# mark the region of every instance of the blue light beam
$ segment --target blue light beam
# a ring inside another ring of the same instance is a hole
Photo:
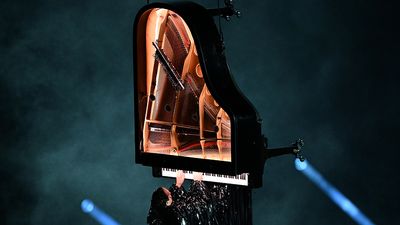
[[[295,159],[295,165],[296,169],[301,172],[317,186],[337,205],[357,223],[360,225],[374,225],[374,223],[365,215],[348,199],[338,190],[331,184],[316,170],[309,164],[307,160],[302,163],[299,159]]]
[[[121,225],[117,222],[111,217],[106,213],[96,206],[91,200],[86,199],[81,202],[81,208],[83,212],[87,213],[102,225]]]

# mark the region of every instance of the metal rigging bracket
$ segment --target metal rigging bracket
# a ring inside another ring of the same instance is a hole
[[[224,8],[208,9],[209,13],[213,16],[220,16],[224,18],[228,21],[230,21],[231,17],[234,16],[239,17],[241,16],[241,12],[240,11],[235,9],[233,4],[233,0],[225,0],[224,3],[225,3],[225,7]]]
[[[265,159],[267,159],[281,155],[292,154],[301,161],[305,161],[305,159],[303,155],[301,150],[304,145],[304,141],[301,139],[296,140],[296,141],[289,146],[276,148],[267,148],[267,140],[268,139],[264,138],[265,142]]]

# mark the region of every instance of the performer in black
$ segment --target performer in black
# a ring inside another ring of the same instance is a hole
[[[193,173],[194,180],[190,187],[189,191],[185,191],[184,187],[182,186],[185,176],[182,171],[178,171],[176,179],[176,183],[172,185],[169,189],[162,187],[158,188],[153,194],[147,219],[147,223],[151,225],[173,225],[178,224],[193,225],[201,224],[214,225],[221,224],[218,218],[218,214],[222,213],[227,204],[225,196],[226,192],[226,188],[215,188],[214,185],[210,188],[202,181],[202,173]]]

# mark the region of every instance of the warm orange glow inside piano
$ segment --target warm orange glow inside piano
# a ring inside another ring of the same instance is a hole
[[[146,89],[146,97],[142,99],[144,108],[139,110],[145,112],[144,121],[140,121],[143,125],[143,152],[163,154],[214,160],[231,161],[231,123],[228,115],[212,96],[205,83],[196,48],[191,32],[183,19],[171,10],[163,9],[152,9],[149,15],[146,30],[146,80],[144,89]]]
[[[231,76],[226,61],[220,36],[212,17],[206,9],[194,3],[179,3],[169,4],[156,3],[145,6],[137,15],[134,27],[134,56],[135,124],[136,162],[154,168],[154,175],[173,177],[177,168],[188,171],[186,177],[190,179],[191,171],[205,171],[205,181],[229,183],[248,186],[260,186],[264,161],[263,154],[264,146],[261,131],[261,120],[251,103],[240,93]]]

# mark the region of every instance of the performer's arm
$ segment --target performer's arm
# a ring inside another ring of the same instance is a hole
[[[205,201],[211,200],[210,199],[210,193],[207,186],[206,185],[202,180],[203,180],[203,175],[202,173],[194,172],[193,175],[193,182],[189,190],[189,192],[192,197],[192,198],[201,199]]]
[[[182,170],[180,170],[177,172],[176,183],[172,185],[169,189],[169,190],[171,193],[174,202],[175,201],[179,201],[184,198],[186,198],[186,191],[183,186],[183,181],[184,183],[185,176]]]

